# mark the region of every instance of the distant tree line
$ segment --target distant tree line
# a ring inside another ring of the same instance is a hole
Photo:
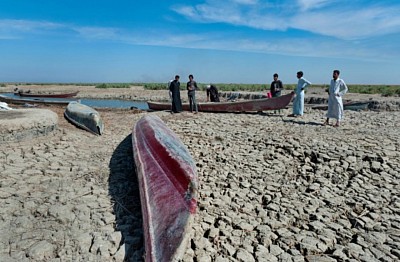
[[[167,83],[25,83],[21,82],[15,83],[0,83],[0,87],[5,87],[8,85],[12,85],[16,86],[23,85],[66,85],[89,86],[94,86],[97,88],[129,88],[132,86],[142,86],[148,90],[163,90],[167,89]],[[369,85],[356,84],[352,85],[348,85],[349,92],[353,93],[372,94],[380,94],[383,96],[400,96],[400,85]],[[225,83],[214,83],[221,92],[234,92],[238,91],[249,92],[264,92],[270,89],[268,84],[247,84]],[[285,84],[284,86],[286,90],[294,90],[297,84]],[[203,91],[206,90],[208,83],[198,83],[199,89]],[[328,88],[330,85],[313,85],[312,87]],[[186,89],[186,85],[182,84],[180,89],[185,90]]]

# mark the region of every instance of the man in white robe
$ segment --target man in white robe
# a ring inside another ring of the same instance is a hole
[[[344,111],[342,97],[346,94],[348,90],[347,86],[343,80],[339,78],[340,72],[339,70],[334,70],[333,73],[333,78],[331,81],[329,89],[328,107],[327,118],[324,124],[325,125],[329,125],[329,118],[334,118],[337,120],[335,125],[333,126],[335,127],[339,127],[340,123],[344,116]]]
[[[297,72],[298,83],[295,91],[296,95],[293,102],[293,114],[289,115],[290,116],[299,117],[297,116],[302,116],[304,112],[304,91],[311,83],[303,77],[303,73],[304,72],[301,71]]]

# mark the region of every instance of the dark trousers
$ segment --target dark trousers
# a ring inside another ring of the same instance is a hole
[[[190,110],[192,113],[194,109],[195,112],[198,112],[198,109],[196,101],[195,92],[192,92],[188,94],[190,109]]]

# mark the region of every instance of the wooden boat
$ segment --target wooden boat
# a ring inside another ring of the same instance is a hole
[[[79,99],[65,98],[37,98],[33,97],[29,98],[28,97],[24,98],[19,98],[13,95],[14,97],[9,96],[0,94],[0,101],[13,104],[21,104],[32,103],[37,104],[35,103],[42,104],[51,104],[66,105],[73,101],[77,102],[81,102],[80,101]]]
[[[354,111],[367,110],[369,107],[370,102],[348,102],[350,103],[346,103],[342,106],[344,106],[344,110],[352,110]]]
[[[249,100],[244,100],[232,102],[218,102],[214,103],[212,102],[198,103],[198,110],[204,112],[240,112],[261,111],[276,110],[286,108],[293,98],[294,92],[279,97]],[[153,102],[147,101],[149,109],[154,110],[171,110],[171,103],[165,103]],[[190,110],[189,104],[184,102],[183,106],[183,110],[188,111]]]
[[[145,249],[145,261],[175,261],[182,257],[189,239],[188,232],[197,207],[197,186],[198,182],[194,162],[187,149],[173,131],[170,130],[160,118],[154,115],[148,115],[141,118],[134,127],[132,133],[133,154],[139,183],[143,221]]]
[[[104,125],[102,120],[98,112],[92,108],[88,106],[75,102],[70,102],[67,107],[64,113],[65,118],[66,118],[71,122],[77,126],[90,132],[98,135],[102,134],[104,129]]]
[[[13,109],[9,107],[7,103],[3,102],[0,102],[0,110],[11,110]]]
[[[369,108],[369,104],[370,102],[366,101],[368,102],[347,102],[343,104],[344,111],[345,110],[351,110],[355,111],[366,110]],[[328,105],[324,104],[325,105],[319,105],[313,106],[310,108],[314,109],[323,110],[328,110]]]
[[[22,97],[33,97],[50,98],[70,98],[75,96],[80,92],[78,91],[71,93],[50,94],[43,94],[22,92],[20,91],[21,92],[17,92],[13,93]]]

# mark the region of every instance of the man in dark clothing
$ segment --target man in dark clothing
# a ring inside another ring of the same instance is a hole
[[[273,76],[274,81],[271,82],[270,90],[272,97],[277,97],[281,96],[281,90],[283,89],[283,85],[281,81],[279,80],[278,79],[278,75],[276,72]]]
[[[172,105],[171,110],[173,113],[178,113],[182,111],[182,104],[180,96],[180,88],[179,75],[176,75],[174,80],[169,84],[169,90],[171,94],[172,101]]]
[[[216,102],[220,102],[218,91],[216,87],[217,86],[211,85],[210,84],[207,88],[207,101]]]
[[[189,80],[187,83],[188,96],[189,100],[190,110],[191,112],[196,111],[193,113],[197,113],[198,111],[198,109],[196,101],[195,92],[197,88],[197,84],[196,81],[193,80],[193,75],[189,75]]]

